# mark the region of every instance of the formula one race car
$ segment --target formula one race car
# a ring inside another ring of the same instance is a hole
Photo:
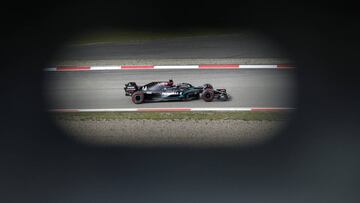
[[[204,101],[209,102],[213,101],[215,98],[222,101],[225,101],[229,99],[226,89],[215,89],[209,84],[205,84],[202,86],[195,87],[188,83],[181,83],[174,85],[172,80],[167,81],[152,82],[142,86],[138,86],[135,82],[130,82],[126,84],[124,88],[126,96],[131,96],[133,103],[138,104],[142,103],[146,101],[182,101],[180,100],[187,101],[202,98]]]

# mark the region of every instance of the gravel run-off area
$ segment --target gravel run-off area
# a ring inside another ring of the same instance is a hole
[[[280,132],[286,121],[255,121],[233,120],[121,120],[99,121],[78,121],[60,120],[56,122],[60,128],[72,138],[83,143],[99,145],[134,146],[185,146],[208,147],[241,146],[259,144],[263,143],[270,139],[275,135]]]

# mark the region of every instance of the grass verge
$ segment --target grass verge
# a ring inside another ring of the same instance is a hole
[[[57,120],[84,121],[88,121],[125,120],[123,119],[132,120],[230,120],[261,121],[283,121],[288,119],[291,113],[289,112],[52,112],[51,115]]]

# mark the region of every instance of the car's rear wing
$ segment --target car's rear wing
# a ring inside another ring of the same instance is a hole
[[[127,96],[131,96],[134,92],[138,91],[139,87],[135,82],[130,82],[126,84],[125,85],[124,89],[125,91],[125,95]]]

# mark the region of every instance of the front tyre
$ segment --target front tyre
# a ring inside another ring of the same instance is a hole
[[[133,92],[132,99],[133,103],[138,104],[139,104],[143,103],[144,99],[144,93],[140,92],[135,92],[134,94]]]
[[[215,93],[214,95],[214,90],[210,89],[206,89],[202,94],[202,96],[201,96],[204,101],[209,102],[213,101],[214,97]]]

